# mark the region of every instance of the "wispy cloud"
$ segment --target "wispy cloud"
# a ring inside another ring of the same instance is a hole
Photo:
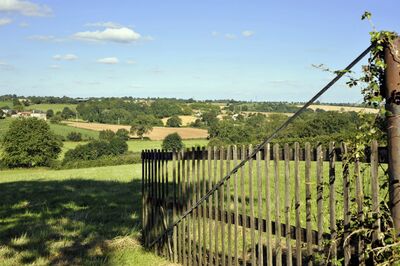
[[[0,61],[0,70],[12,70],[14,67],[8,63],[3,61]]]
[[[11,19],[7,18],[0,18],[0,26],[2,26],[10,24],[12,21]]]
[[[121,43],[130,43],[135,42],[141,39],[141,35],[131,29],[126,27],[120,28],[107,28],[101,31],[97,30],[98,31],[87,31],[75,33],[72,38],[83,40],[94,41],[105,41]]]
[[[19,26],[23,28],[29,27],[29,23],[25,22],[21,22],[20,24],[19,22]]]
[[[227,39],[232,40],[237,38],[238,37],[234,34],[227,33],[224,35],[225,39]]]
[[[77,56],[73,54],[67,54],[63,55],[54,55],[53,58],[55,60],[60,61],[64,60],[62,61],[73,61],[78,59],[78,56]]]
[[[56,65],[51,65],[48,67],[54,70],[57,70],[61,68],[60,65],[54,64]]]
[[[85,26],[90,27],[96,27],[113,28],[120,28],[125,27],[121,25],[121,24],[113,22],[96,22],[94,23],[89,23],[85,24]]]
[[[105,57],[107,58],[102,58],[97,60],[97,63],[104,64],[108,64],[112,65],[114,64],[118,64],[119,62],[118,58],[114,57]]]
[[[50,35],[32,35],[34,36],[30,36],[26,39],[35,41],[52,42],[64,42],[65,40],[65,39],[54,37],[56,36]]]
[[[246,31],[242,31],[242,36],[246,37],[250,37],[254,35],[254,31],[248,30],[244,30]]]
[[[129,64],[135,64],[137,63],[133,60],[127,60],[126,63]]]
[[[0,0],[0,11],[7,12],[16,12],[21,14],[25,16],[47,16],[52,15],[52,9],[46,5],[37,4],[30,1],[22,0]]]

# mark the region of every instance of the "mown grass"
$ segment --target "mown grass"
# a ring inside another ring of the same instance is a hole
[[[98,139],[99,133],[99,132],[91,130],[78,128],[73,127],[63,124],[50,124],[50,127],[52,131],[56,134],[64,137],[65,139],[69,133],[72,132],[78,132],[82,134],[82,138],[85,140],[94,139]]]
[[[20,265],[24,264],[39,265],[168,265],[168,262],[144,250],[140,245],[141,187],[141,165],[126,165],[124,166],[66,170],[57,171],[45,169],[23,169],[0,171],[0,191],[2,199],[0,203],[0,265]]]
[[[60,112],[65,108],[63,107],[67,107],[74,111],[76,111],[77,104],[34,104],[25,108],[25,109],[30,110],[38,110],[46,112],[47,110],[51,109],[55,112],[54,113]]]

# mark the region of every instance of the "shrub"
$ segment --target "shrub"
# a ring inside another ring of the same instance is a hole
[[[49,126],[45,121],[34,118],[30,118],[26,119],[18,119],[13,121],[10,126],[4,137],[2,145],[3,151],[3,163],[9,167],[22,167],[45,166],[49,166],[52,160],[56,159],[58,155],[61,151],[62,143],[57,136],[52,133]]]
[[[50,118],[50,123],[55,124],[60,124],[62,120],[61,116],[57,115],[53,116]]]
[[[103,130],[99,132],[99,139],[101,140],[110,141],[114,138],[115,134],[112,130]]]
[[[173,116],[171,117],[167,120],[166,125],[169,127],[180,127],[182,124],[182,119],[177,116]]]
[[[129,131],[125,129],[121,129],[123,128],[119,129],[118,129],[115,135],[119,138],[125,141],[127,141],[129,138]]]
[[[46,112],[46,118],[49,119],[53,117],[54,115],[54,111],[52,109],[48,109]]]
[[[61,113],[61,116],[63,119],[67,119],[75,117],[76,113],[73,111],[68,107],[64,107]]]
[[[82,134],[79,132],[70,132],[69,134],[68,132],[67,138],[68,140],[73,141],[82,141]]]
[[[66,162],[61,165],[60,165],[55,164],[51,166],[56,169],[60,169],[83,168],[95,167],[106,166],[121,165],[128,164],[132,164],[141,163],[141,154],[139,153],[126,153],[128,154],[124,154],[115,156],[104,156],[95,160],[86,160],[88,161],[82,160],[72,161]]]
[[[110,150],[111,153],[116,155],[118,154],[122,154],[127,152],[128,150],[128,146],[125,140],[122,139],[118,137],[114,137],[110,142],[109,144]]]
[[[178,133],[174,133],[167,135],[163,141],[162,146],[163,149],[168,150],[181,150],[184,146],[182,139]]]

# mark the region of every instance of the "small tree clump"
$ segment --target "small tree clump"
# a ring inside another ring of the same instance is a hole
[[[174,133],[167,135],[164,139],[162,144],[162,148],[166,150],[180,150],[185,147],[184,146],[182,139],[178,133]]]
[[[129,131],[125,129],[121,129],[123,128],[119,129],[118,129],[115,135],[119,138],[125,141],[127,141],[129,138]]]
[[[67,139],[70,141],[82,141],[82,134],[79,132],[70,132],[69,134],[68,132]]]
[[[115,137],[115,133],[111,130],[107,129],[108,130],[103,130],[99,132],[99,139],[101,140],[110,141]]]
[[[182,124],[182,119],[178,116],[173,116],[171,117],[167,120],[166,125],[169,127],[180,127]]]
[[[53,160],[55,160],[61,151],[62,143],[56,135],[52,133],[49,126],[45,121],[34,118],[29,118],[27,119],[18,119],[13,121],[5,135],[2,144],[3,153],[2,158],[3,162],[9,167],[24,167],[45,166],[49,166]]]

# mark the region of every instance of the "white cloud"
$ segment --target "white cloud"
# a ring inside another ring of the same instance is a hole
[[[254,35],[254,32],[249,30],[246,30],[242,32],[242,36],[246,37],[250,37]]]
[[[102,58],[97,60],[98,63],[105,64],[118,64],[119,62],[118,58],[114,57],[108,57],[106,58]]]
[[[0,69],[7,70],[12,70],[13,68],[14,67],[6,62],[2,61],[0,61]]]
[[[13,21],[11,19],[7,18],[0,18],[0,26],[3,26],[11,23]]]
[[[48,6],[44,5],[37,4],[29,1],[21,0],[0,0],[0,11],[7,12],[17,12],[23,15],[28,16],[48,16],[52,14],[52,10]]]
[[[58,38],[52,35],[32,35],[34,36],[30,36],[26,39],[35,41],[52,42],[56,42],[58,43],[66,41],[66,39]],[[24,26],[19,25],[22,27]]]
[[[223,36],[227,39],[228,39],[232,40],[237,38],[238,37],[234,34],[227,33]]]
[[[137,41],[141,38],[141,35],[131,29],[126,27],[121,27],[123,28],[106,28],[105,30],[101,31],[91,31],[79,32],[73,35],[74,38],[83,40],[98,41],[107,41],[123,43],[129,43]]]
[[[121,24],[113,22],[97,22],[93,23],[89,23],[85,24],[85,26],[90,27],[100,27],[116,29],[117,28],[122,28],[123,26]]]
[[[59,61],[63,60],[66,61],[73,61],[78,59],[78,56],[77,56],[73,54],[68,54],[64,55],[57,55],[53,56],[53,59]]]

